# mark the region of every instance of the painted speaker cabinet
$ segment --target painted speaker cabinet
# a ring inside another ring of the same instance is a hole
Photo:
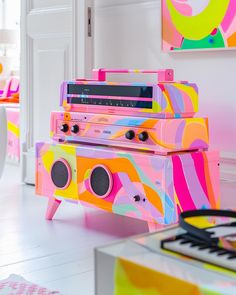
[[[144,220],[151,224],[171,224],[177,222],[179,212],[187,210],[205,208],[219,208],[219,157],[218,152],[202,151],[180,153],[163,156],[145,152],[128,151],[117,148],[67,144],[49,143],[42,142],[37,144],[36,175],[36,190],[37,194],[49,197],[48,209],[46,215],[46,219],[52,219],[59,205],[62,200],[90,205],[111,212]]]

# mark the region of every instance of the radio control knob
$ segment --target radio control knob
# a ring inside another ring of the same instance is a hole
[[[76,135],[79,131],[79,126],[75,124],[75,126],[74,124],[71,128],[71,132],[75,133]]]
[[[136,195],[133,197],[135,202],[139,202],[141,199],[142,198],[138,195]]]
[[[62,126],[61,124],[60,130],[65,133],[69,130],[69,128],[68,124],[63,124]]]
[[[145,141],[149,138],[147,137],[149,137],[147,132],[145,131],[141,132],[138,136],[139,140],[144,142]]]
[[[135,132],[132,130],[130,130],[126,132],[125,137],[130,140],[132,140],[135,136]]]

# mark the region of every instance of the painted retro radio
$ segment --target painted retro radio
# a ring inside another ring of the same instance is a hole
[[[93,80],[88,80],[80,79],[72,81],[64,81],[61,87],[61,105],[67,111],[77,111],[89,113],[100,113],[147,117],[166,118],[193,117],[198,110],[198,88],[196,84],[185,81],[175,82],[173,70],[167,69],[157,71],[137,70],[115,70],[99,69],[93,71]],[[158,75],[158,80],[156,84],[148,83],[116,83],[106,81],[106,73],[140,73],[147,74],[154,73]]]
[[[52,219],[61,201],[66,200],[77,203],[78,202],[108,211],[146,221],[150,224],[168,224],[177,222],[179,212],[199,208],[219,208],[219,156],[217,152],[199,151],[174,154],[165,156],[139,151],[127,151],[116,148],[108,147],[89,146],[76,144],[38,143],[36,147],[37,152],[36,167],[36,194],[47,196],[49,200],[46,218]]]
[[[51,137],[54,141],[63,142],[81,142],[97,144],[152,151],[161,154],[166,154],[171,152],[191,150],[207,149],[209,144],[208,120],[205,118],[190,118],[162,119],[143,117],[133,117],[117,115],[111,115],[74,112],[51,112]]]

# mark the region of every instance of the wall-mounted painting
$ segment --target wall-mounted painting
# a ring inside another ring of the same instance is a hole
[[[219,49],[236,48],[236,0],[162,0],[162,44],[163,50],[167,52],[174,51],[188,50],[209,49]]]

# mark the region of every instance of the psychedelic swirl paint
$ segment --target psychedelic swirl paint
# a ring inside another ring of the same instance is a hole
[[[63,82],[61,87],[60,104],[63,110],[51,113],[50,142],[40,142],[36,144],[36,194],[49,197],[46,215],[46,219],[51,220],[63,200],[105,210],[113,213],[146,221],[150,231],[155,230],[158,224],[171,224],[176,223],[180,212],[188,210],[208,208],[219,208],[220,204],[219,189],[219,152],[209,151],[209,141],[208,118],[194,117],[198,109],[198,88],[196,84],[185,81],[174,82],[174,71],[170,69],[154,70],[98,69],[93,71],[93,80],[79,79]],[[106,73],[153,73],[158,74],[157,82],[153,84],[147,83],[124,83],[110,82],[106,80]]]
[[[169,224],[177,222],[179,212],[200,208],[217,208],[219,204],[219,184],[218,153],[210,151],[174,154],[166,156],[150,154],[143,152],[119,150],[117,148],[67,144],[53,144],[41,142],[36,145],[37,156],[36,169],[36,194],[48,196],[50,200],[46,217],[51,220],[62,199],[78,202],[118,214],[160,224]],[[93,184],[95,176],[93,172],[97,169],[101,169],[99,173],[100,184],[102,178],[106,181],[102,174],[109,175],[106,189],[98,183]]]
[[[162,0],[162,44],[163,50],[167,52],[171,51],[184,50],[209,49],[231,48],[236,47],[236,0]]]

